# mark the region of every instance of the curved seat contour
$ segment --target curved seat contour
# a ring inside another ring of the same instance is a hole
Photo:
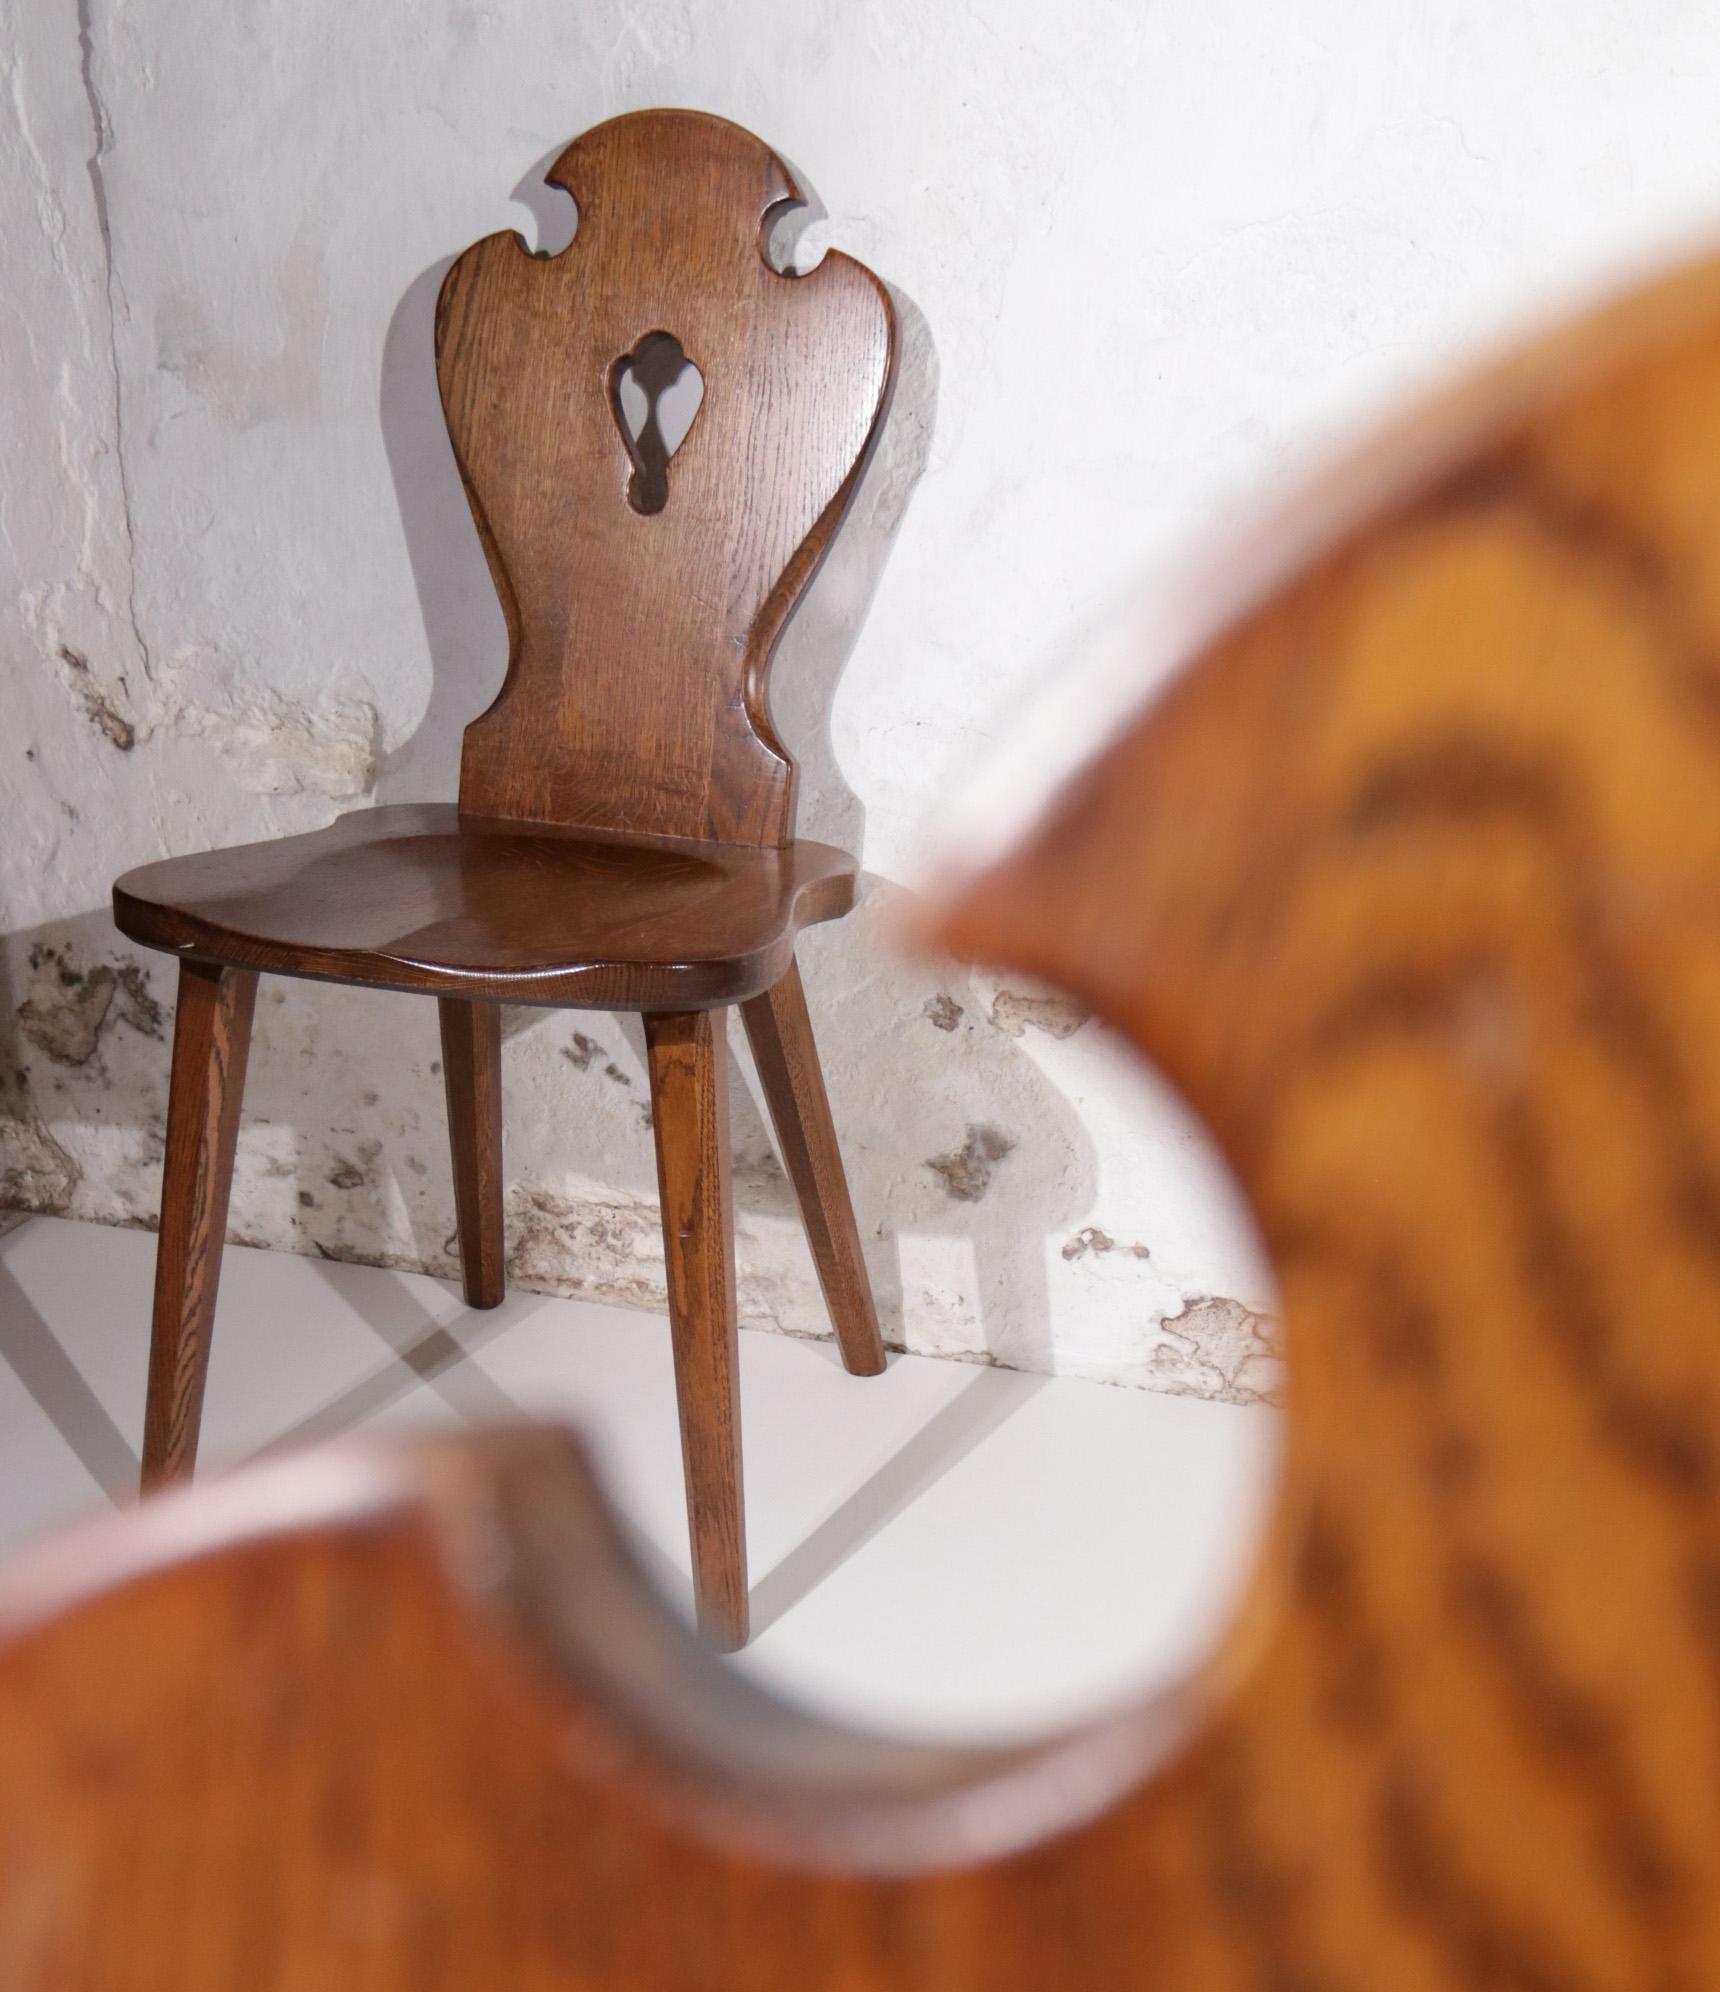
[[[352,812],[318,832],[156,862],[125,874],[114,887],[115,921],[130,939],[189,958],[265,972],[516,1003],[641,1010],[697,1009],[747,1000],[773,987],[789,969],[799,929],[847,913],[854,900],[856,861],[833,847],[800,839],[778,849],[654,839],[467,815],[450,804],[414,804]]]

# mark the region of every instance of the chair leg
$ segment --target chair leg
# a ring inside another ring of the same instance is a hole
[[[884,1371],[886,1357],[797,965],[791,964],[787,974],[769,991],[742,1004],[742,1014],[785,1163],[796,1193],[820,1281],[846,1368],[855,1375],[875,1375]]]
[[[465,1299],[475,1309],[495,1308],[503,1300],[506,1291],[503,1212],[500,1006],[494,1003],[441,997],[439,1011],[459,1244]]]
[[[723,1651],[740,1647],[748,1636],[748,1616],[724,1011],[645,1015],[645,1021],[697,1612],[701,1631]]]
[[[190,1475],[194,1465],[207,1372],[241,1101],[258,979],[254,972],[182,960],[179,976],[158,1245],[142,1473],[144,1491]]]

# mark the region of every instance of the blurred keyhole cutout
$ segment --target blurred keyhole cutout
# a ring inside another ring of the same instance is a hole
[[[704,379],[697,366],[687,358],[677,337],[658,329],[645,335],[628,355],[616,362],[611,374],[611,406],[634,468],[627,494],[634,511],[650,516],[663,510],[668,500],[668,466],[687,436],[704,398]]]

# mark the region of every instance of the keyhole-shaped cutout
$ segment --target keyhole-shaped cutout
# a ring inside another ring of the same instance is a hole
[[[634,350],[614,363],[610,375],[610,405],[634,468],[626,496],[635,511],[649,516],[663,510],[668,498],[668,465],[683,443],[702,404],[705,383],[698,367],[686,356],[676,336],[657,329],[642,336]]]

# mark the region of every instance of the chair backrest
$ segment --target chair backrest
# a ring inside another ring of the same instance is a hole
[[[773,648],[839,525],[877,435],[894,371],[894,317],[886,289],[865,267],[834,251],[805,276],[779,274],[765,259],[765,236],[783,207],[804,204],[792,174],[763,142],[725,120],[689,111],[645,111],[600,125],[570,145],[546,176],[577,203],[576,236],[560,255],[532,256],[512,232],[481,240],[454,262],[441,289],[436,328],[438,375],[451,439],[508,623],[512,656],[501,695],[466,731],[459,800],[466,811],[630,833],[778,845],[793,835],[794,764],[770,726],[766,679]],[[685,439],[665,466],[656,402],[685,355],[703,378],[703,396]],[[648,416],[634,439],[622,400],[629,369]]]

